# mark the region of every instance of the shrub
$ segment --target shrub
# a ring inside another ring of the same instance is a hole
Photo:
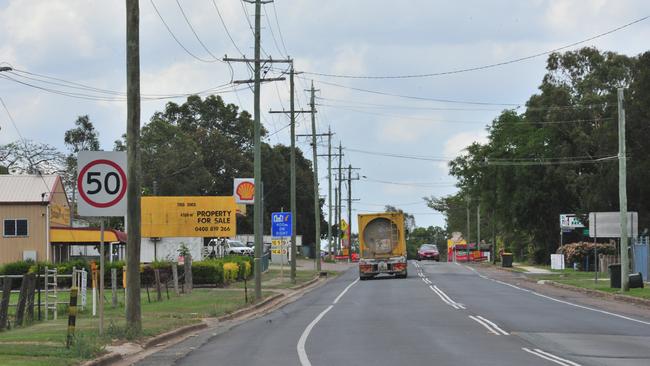
[[[223,265],[220,261],[210,260],[204,261],[198,261],[192,263],[192,278],[194,284],[213,284],[216,286],[220,286],[224,284],[224,270]]]
[[[5,264],[0,271],[1,274],[10,275],[21,275],[25,274],[29,272],[31,266],[32,266],[36,263],[30,259],[25,261],[18,261]]]
[[[224,279],[224,283],[229,283],[233,281],[236,281],[239,275],[239,265],[236,263],[232,262],[228,262],[224,264],[223,265]]]
[[[585,258],[593,256],[595,247],[597,249],[598,253],[608,255],[616,254],[616,245],[608,243],[606,244],[602,243],[584,242],[579,242],[562,245],[558,249],[556,254],[564,254],[566,262],[570,264],[573,263],[583,264]]]

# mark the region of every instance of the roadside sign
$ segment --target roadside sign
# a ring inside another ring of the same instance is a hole
[[[592,238],[621,238],[620,217],[620,212],[589,212],[589,229]],[[628,237],[638,237],[638,212],[627,212],[627,233]]]
[[[577,215],[573,214],[560,214],[560,227],[568,229],[569,228],[573,229],[574,228],[584,228],[585,226]]]
[[[77,189],[79,194],[78,207],[78,213],[82,216],[94,216],[98,217],[121,216],[126,216],[126,194],[128,181],[126,173],[127,163],[126,152],[82,151],[77,155],[78,165]]]
[[[247,204],[254,204],[254,199],[255,189],[254,178],[234,178],[233,194],[234,198],[235,196],[236,203]]]
[[[235,199],[230,196],[194,196],[164,197],[149,196],[141,198],[141,221],[143,237],[234,237],[236,233],[236,208]]]
[[[274,212],[271,216],[271,229],[272,237],[287,237],[292,236],[292,217],[291,212]]]

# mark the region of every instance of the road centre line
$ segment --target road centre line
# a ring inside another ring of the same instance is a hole
[[[459,309],[459,307],[445,298],[441,293],[432,286],[429,286],[430,289],[435,293],[447,304],[456,309]]]
[[[508,333],[502,329],[493,322],[481,316],[477,316],[476,318],[480,319],[492,326],[495,329],[503,335],[509,335],[509,333]]]
[[[489,326],[491,325],[489,325],[480,319],[476,318],[478,317],[472,316],[470,314],[469,318],[477,322],[486,328],[487,330],[495,335],[502,335],[494,329]]]
[[[435,285],[433,287],[449,300],[451,302],[457,306],[461,309],[466,309],[466,307],[462,304],[459,303],[451,299],[445,292],[440,289]]]
[[[567,360],[543,351],[539,349],[531,350],[525,347],[521,349],[531,354],[563,366],[581,366],[581,365],[572,361]]]
[[[315,326],[333,307],[349,289],[359,281],[358,277],[357,279],[347,286],[335,299],[332,304],[322,311],[305,329],[301,335],[297,344],[297,351],[301,365],[304,366],[311,366],[311,362],[310,362],[305,349],[306,342],[310,333]]]

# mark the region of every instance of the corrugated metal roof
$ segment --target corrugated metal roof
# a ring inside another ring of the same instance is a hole
[[[55,184],[58,178],[58,175],[0,175],[0,203],[37,202],[49,202],[51,194],[55,188]]]

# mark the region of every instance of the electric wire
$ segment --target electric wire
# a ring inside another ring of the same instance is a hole
[[[448,71],[421,74],[399,75],[371,76],[372,75],[352,75],[334,74],[311,72],[305,72],[305,74],[326,77],[352,79],[401,79],[424,78],[448,75],[457,74],[488,69],[520,62],[536,58],[567,49],[608,35],[619,31],[646,20],[650,18],[650,14],[625,24],[596,35],[587,38],[561,47],[514,59],[491,64],[484,65]]]
[[[215,58],[212,60],[206,59],[198,56],[191,52],[176,36],[162,16],[154,2],[154,0],[150,0],[150,2],[153,7],[155,12],[171,36],[180,47],[189,55],[198,61],[206,63],[223,62],[220,58]]]
[[[272,4],[274,16],[277,27],[278,33],[281,43],[282,44],[285,56],[288,57],[289,53],[286,46],[278,18],[278,13],[275,4],[274,0],[271,4]]]
[[[215,0],[211,0],[217,13],[221,23],[227,36],[235,48],[242,57],[245,55],[237,45],[232,36],[224,20],[217,4]]]
[[[176,0],[176,3],[186,23],[197,40],[204,50],[211,56],[215,59],[219,59],[218,57],[214,55],[204,43],[201,39],[193,26],[187,16],[180,2],[180,0]]]

